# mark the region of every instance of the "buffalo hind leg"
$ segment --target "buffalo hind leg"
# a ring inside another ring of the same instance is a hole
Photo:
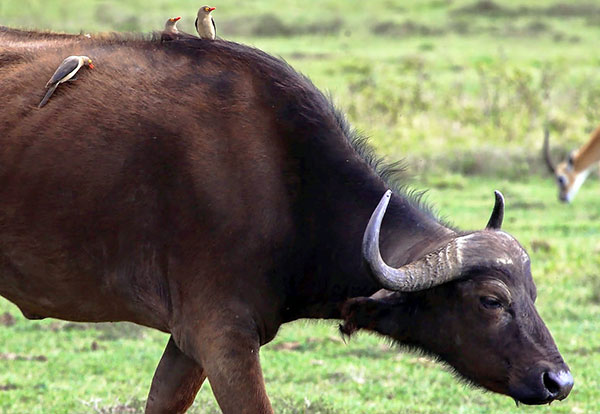
[[[176,345],[171,336],[158,366],[155,372],[147,401],[145,414],[175,414],[184,413],[192,404],[198,391],[206,377],[201,366],[195,361],[184,354],[181,351]]]
[[[231,325],[226,323],[210,324],[214,329],[206,329],[203,333],[198,330],[190,336],[203,339],[200,344],[196,341],[184,340],[186,353],[196,355],[196,359],[200,360],[211,386],[213,392],[223,414],[274,414],[266,392],[259,359],[260,342],[253,324],[241,324],[239,320]],[[188,350],[187,346],[193,347]]]

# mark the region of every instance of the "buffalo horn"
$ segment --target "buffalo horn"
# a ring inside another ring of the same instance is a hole
[[[504,198],[501,192],[495,189],[495,204],[490,218],[487,224],[486,229],[492,229],[499,230],[502,225],[504,213]]]
[[[387,265],[382,259],[379,246],[379,238],[381,224],[391,196],[389,189],[383,196],[371,217],[364,234],[362,249],[363,257],[370,269],[376,281],[383,287],[389,290],[407,292],[422,290],[439,285],[457,278],[461,275],[462,246],[467,242],[461,237],[455,238],[440,249],[428,254],[416,261],[405,265],[399,268],[393,268]]]
[[[547,125],[545,125],[544,128],[544,134],[543,153],[546,164],[551,174],[555,174],[556,170],[556,168],[553,162],[552,161],[549,148],[549,130]]]

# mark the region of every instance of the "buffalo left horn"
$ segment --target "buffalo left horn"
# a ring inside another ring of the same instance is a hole
[[[392,193],[389,189],[383,196],[371,217],[364,234],[362,248],[363,257],[377,282],[383,287],[389,290],[408,292],[422,290],[439,285],[460,277],[462,268],[462,254],[461,250],[466,243],[467,236],[455,238],[438,250],[428,254],[416,261],[397,268],[390,267],[382,259],[379,246],[379,237],[381,224]]]
[[[502,225],[504,213],[504,198],[501,192],[495,189],[495,204],[490,218],[487,224],[486,229],[492,229],[499,230]]]

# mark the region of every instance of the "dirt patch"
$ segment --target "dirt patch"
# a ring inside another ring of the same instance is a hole
[[[546,205],[542,202],[536,201],[514,200],[516,201],[511,202],[511,208],[518,209],[528,210],[539,209],[546,209]]]
[[[290,59],[299,60],[323,60],[330,59],[334,56],[333,55],[328,53],[312,53],[298,52],[294,52],[290,54]]]
[[[538,34],[546,32],[550,30],[550,26],[546,23],[542,21],[538,20],[536,20],[531,22],[525,26],[525,30],[529,33],[534,34]]]
[[[142,326],[127,322],[119,322],[93,323],[71,322],[52,321],[50,324],[39,324],[37,329],[48,330],[53,332],[66,331],[77,331],[94,330],[99,332],[98,340],[116,340],[121,338],[136,339],[140,339],[144,337],[148,329]]]
[[[292,342],[284,342],[277,344],[272,347],[274,350],[278,350],[289,351],[299,350],[302,346],[300,342],[294,341]]]
[[[4,312],[0,317],[0,325],[8,327],[13,326],[16,322],[16,321],[13,315],[8,312]]]
[[[426,182],[429,188],[446,189],[458,189],[456,190],[464,189],[466,183],[464,177],[460,175],[446,174],[440,177],[437,176],[433,176],[426,179]]]
[[[411,20],[407,20],[401,23],[390,21],[377,22],[370,29],[373,34],[379,36],[386,36],[399,38],[414,37],[427,37],[442,36],[451,33],[455,33],[459,35],[480,34],[488,34],[499,35],[509,37],[523,37],[540,36],[546,34],[554,35],[560,32],[553,29],[552,25],[536,17],[532,16],[532,20],[523,24],[516,24],[511,20],[505,21],[499,25],[481,24],[462,17],[456,16],[446,24],[441,26],[432,26],[416,22]]]
[[[600,15],[600,5],[592,3],[585,3],[575,4],[559,2],[545,7],[537,7],[525,6],[513,8],[503,6],[498,3],[491,0],[480,0],[475,3],[458,8],[452,11],[453,14],[462,15],[476,15],[494,17],[539,16],[555,17],[572,18],[596,16]]]
[[[570,353],[582,356],[588,356],[597,355],[600,351],[600,347],[592,348],[585,348],[581,347],[570,351]]]
[[[434,36],[441,35],[446,32],[444,29],[428,26],[411,20],[407,20],[401,23],[389,21],[381,22],[376,24],[371,28],[371,32],[376,35],[383,36],[403,37],[418,36]]]
[[[519,13],[515,10],[502,6],[495,2],[490,0],[481,0],[472,4],[461,7],[453,11],[453,13],[460,14],[472,14],[490,16],[501,17],[499,16],[506,17],[513,16]]]
[[[600,304],[600,275],[596,274],[588,274],[585,278],[586,283],[589,287],[589,296],[588,300],[592,303],[596,304]]]
[[[300,30],[298,34],[312,34],[333,35],[339,33],[344,25],[344,21],[338,17],[333,19],[327,20],[320,22],[311,23],[299,26]]]
[[[543,14],[554,17],[588,17],[594,15],[600,15],[600,7],[598,4],[590,3],[573,4],[569,3],[556,3],[556,4],[549,6],[543,10]]]
[[[546,253],[550,251],[552,247],[550,243],[544,240],[533,240],[531,243],[531,250],[534,252],[542,252]]]
[[[27,355],[22,355],[14,353],[0,353],[0,360],[15,361],[32,361],[45,362],[48,360],[46,356],[42,355],[33,356]]]
[[[109,323],[87,324],[85,325],[91,325],[90,327],[95,329],[101,332],[101,335],[97,338],[100,340],[115,340],[123,338],[134,339],[140,339],[144,338],[149,328],[142,327],[142,326],[127,322],[120,322],[116,323]]]
[[[392,348],[386,350],[375,348],[363,348],[359,349],[354,349],[347,351],[342,351],[344,355],[355,357],[362,359],[366,359],[367,358],[376,360],[385,359],[389,359],[391,354],[397,354],[399,351]]]
[[[448,24],[448,29],[451,31],[461,35],[466,35],[472,33],[474,29],[473,28],[472,23],[465,19],[457,19],[452,21]]]
[[[525,176],[531,175],[548,176],[547,168],[538,152],[534,151],[527,153],[517,149],[508,149],[496,147],[479,147],[481,148],[449,151],[444,155],[435,154],[431,155],[409,156],[405,158],[410,170],[417,174],[427,170],[430,175],[452,173],[467,176],[481,175],[491,177],[501,177],[511,180],[518,180]],[[533,203],[524,203],[519,206],[525,209],[540,209],[544,206]],[[555,147],[556,153],[559,153],[559,149]],[[563,159],[556,156],[555,159]]]
[[[79,323],[67,322],[60,328],[65,331],[70,331],[87,330],[88,328],[85,324]]]
[[[100,400],[93,400],[95,401],[87,402],[83,401],[83,403],[89,410],[91,412],[98,414],[135,414],[143,412],[145,403],[141,401],[137,400],[133,400],[125,403],[119,403],[118,400],[113,403],[113,405],[108,405],[102,406]]]
[[[308,338],[302,342],[298,341],[294,341],[282,342],[272,345],[271,349],[275,350],[288,351],[311,351],[324,344],[329,343],[334,343],[338,344],[344,342],[342,338],[335,336],[330,335],[325,337],[314,337]]]

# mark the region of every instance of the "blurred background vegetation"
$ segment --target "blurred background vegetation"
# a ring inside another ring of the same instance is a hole
[[[591,1],[451,0],[373,0],[366,2],[323,0],[318,2],[258,0],[245,2],[214,0],[218,34],[224,38],[254,45],[286,59],[295,67],[310,76],[320,88],[330,91],[338,105],[345,110],[353,124],[371,136],[379,150],[394,159],[406,158],[413,173],[454,171],[463,174],[481,174],[514,178],[545,171],[540,159],[543,121],[550,120],[555,156],[562,156],[585,140],[600,118],[600,56],[594,53],[600,38],[600,3]],[[199,2],[188,0],[115,1],[99,0],[1,0],[0,5],[0,25],[74,32],[121,31],[147,32],[160,29],[168,16],[183,16],[180,27],[191,33]]]
[[[392,161],[404,158],[413,187],[431,189],[428,199],[457,226],[467,229],[482,228],[491,212],[494,188],[502,189],[507,199],[505,229],[516,236],[532,256],[533,273],[538,287],[538,307],[575,376],[576,385],[568,400],[550,407],[521,407],[519,413],[600,413],[600,216],[597,177],[586,183],[572,206],[558,204],[553,179],[547,175],[541,157],[543,122],[549,121],[556,160],[586,141],[600,121],[600,2],[588,0],[392,0],[251,1],[211,0],[220,37],[248,44],[284,58],[329,93],[355,126],[369,136],[380,154]],[[284,326],[276,339],[261,351],[268,391],[278,413],[467,413],[508,413],[517,411],[509,398],[469,389],[427,358],[401,353],[377,337],[361,334],[344,346],[333,323],[298,322]],[[27,322],[13,305],[0,300],[0,413],[141,413],[152,375],[166,342],[166,335],[127,324],[76,324],[52,320]],[[167,17],[182,16],[179,28],[192,33],[196,10],[209,0],[0,0],[0,25],[77,33],[116,31],[148,32],[161,29]],[[219,412],[208,386],[203,387],[191,413]]]

